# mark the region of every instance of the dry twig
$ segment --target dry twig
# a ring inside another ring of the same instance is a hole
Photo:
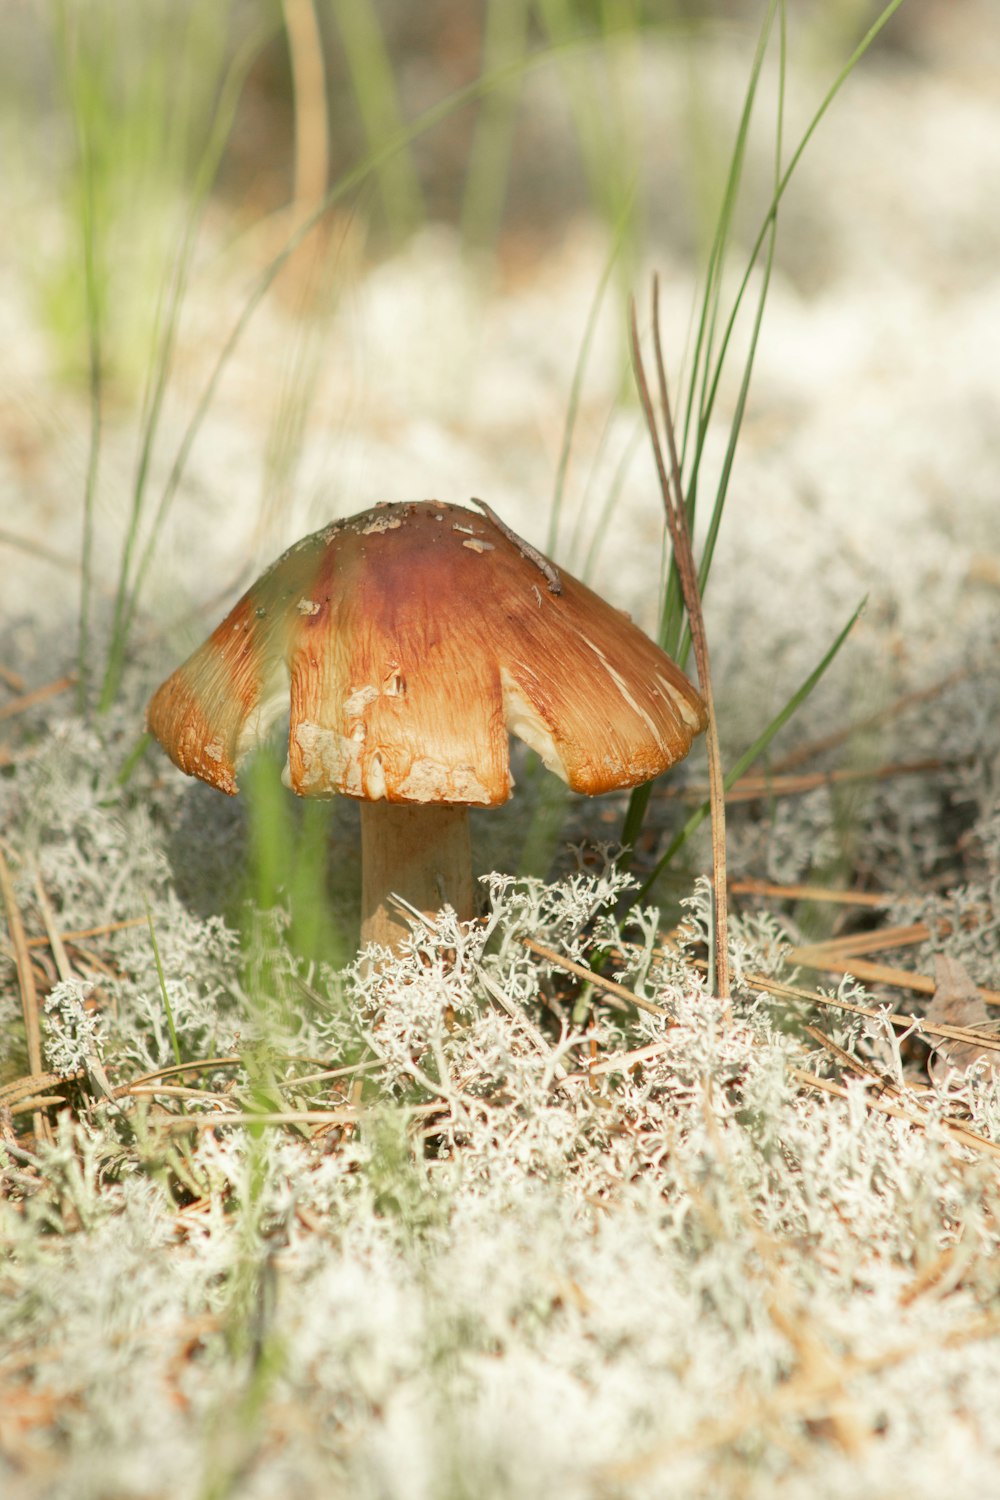
[[[0,707],[0,720],[5,720],[25,711],[38,704],[71,688],[76,682],[76,675],[70,673],[50,683],[16,697]]]
[[[639,394],[651,440],[675,563],[678,570],[698,672],[699,687],[708,711],[706,738],[710,788],[713,864],[715,982],[720,999],[730,999],[725,832],[725,791],[712,688],[708,648],[697,576],[689,530],[660,334],[658,277],[653,278],[653,338],[662,417],[670,454],[670,468],[668,472],[642,357],[634,301],[630,310],[630,328],[633,363]]]
[[[669,1017],[669,1012],[664,1008],[638,995],[616,981],[607,978],[579,963],[532,939],[526,937],[521,940],[527,949],[553,966],[587,981],[605,992],[612,1004],[626,1002],[639,1009],[663,1017]]]
[[[758,879],[729,880],[730,894],[746,894],[800,901],[825,902],[866,907],[881,908],[891,905],[897,898],[893,894],[842,890],[807,884],[781,885]]]
[[[37,988],[27,947],[25,931],[6,858],[0,848],[0,889],[6,913],[9,936],[14,953],[25,1027],[28,1062],[32,1075],[41,1075],[43,1071]],[[39,1110],[33,1115],[33,1129],[37,1138],[44,1138],[47,1134],[48,1128],[46,1120]]]

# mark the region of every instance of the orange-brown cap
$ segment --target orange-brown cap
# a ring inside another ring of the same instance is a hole
[[[706,722],[705,704],[677,666],[624,615],[520,541],[493,516],[438,502],[386,504],[325,528],[293,546],[253,585],[203,645],[159,688],[148,706],[147,725],[180,769],[235,794],[237,765],[283,712],[290,713],[287,782],[299,795],[346,795],[394,802],[499,805],[510,794],[508,731],[520,736],[572,789],[591,795],[646,782],[683,757]]]

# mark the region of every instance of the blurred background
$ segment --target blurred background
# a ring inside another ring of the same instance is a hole
[[[183,0],[7,0],[0,53],[0,336],[0,663],[28,686],[71,670],[78,703],[140,723],[142,701],[284,546],[328,520],[385,499],[483,496],[508,522],[656,632],[664,578],[663,514],[628,363],[628,298],[648,336],[651,274],[661,277],[663,342],[680,414],[692,397],[700,319],[713,326],[716,355],[743,279],[748,287],[718,371],[699,464],[707,496],[727,471],[729,495],[706,601],[725,751],[734,757],[784,704],[864,597],[869,608],[840,670],[811,703],[808,731],[815,737],[955,669],[995,613],[1000,574],[1000,382],[994,350],[1000,321],[1000,20],[994,0],[902,0],[820,120],[781,199],[771,261],[768,229],[774,190],[858,45],[884,12],[868,0],[713,4],[662,0]],[[751,349],[757,354],[745,413],[742,406]]]
[[[96,616],[122,576],[124,539],[156,540],[141,599],[216,596],[308,527],[384,497],[481,494],[569,564],[614,578],[640,567],[637,585],[654,599],[659,575],[640,571],[661,526],[648,494],[623,526],[599,525],[608,492],[648,484],[625,354],[624,314],[629,294],[646,301],[651,270],[663,277],[667,350],[681,381],[761,26],[773,6],[641,0],[143,0],[125,7],[112,0],[7,4],[0,72],[4,174],[0,318],[6,355],[0,382],[0,454],[8,608],[75,589],[87,506]],[[999,164],[994,104],[999,25],[989,0],[905,0],[823,122],[783,200],[775,257],[776,325],[764,330],[760,382],[777,401],[774,423],[860,355],[858,321],[884,318],[886,288],[908,278],[910,311],[992,277],[1000,240],[989,187]],[[881,8],[864,0],[795,4],[788,18],[782,153],[786,164],[824,94]],[[775,23],[761,73],[729,249],[734,286],[769,207],[774,178],[779,52]],[[813,315],[812,334],[800,320],[791,350],[780,346],[782,310]],[[727,422],[743,370],[738,347],[718,413]],[[44,575],[29,572],[42,545],[62,560]],[[851,283],[855,301],[836,309],[832,292]]]

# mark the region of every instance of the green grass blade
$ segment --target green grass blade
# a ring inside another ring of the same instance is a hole
[[[726,356],[738,316],[756,263],[766,239],[770,233],[781,200],[809,143],[843,85],[858,62],[898,9],[904,0],[891,0],[864,36],[830,86],[799,140],[774,190],[771,201],[748,257],[747,264],[731,309],[703,406],[702,418],[699,422],[699,440],[694,460],[695,470],[700,462],[708,423],[716,401]]]
[[[164,312],[158,317],[154,335],[155,353],[143,403],[142,434],[131,499],[130,514],[122,548],[112,618],[111,637],[99,703],[102,713],[115,701],[125,660],[130,629],[138,599],[138,584],[132,570],[146,501],[147,485],[174,354],[182,304],[187,286],[201,219],[224,151],[248,71],[274,27],[256,29],[244,42],[226,72],[205,147],[197,167],[181,239],[163,298]]]
[[[285,265],[328,210],[363,185],[395,151],[404,148],[479,96],[509,81],[511,77],[548,64],[551,59],[547,51],[513,62],[458,89],[434,105],[375,150],[336,183],[316,210],[304,219],[260,275],[223,344],[183,434],[160,495],[130,591],[128,607],[123,619],[119,652],[122,662],[130,630],[163,526],[181,482],[189,457],[222,377],[253,316]],[[110,694],[112,701],[120,675],[120,664]]]
[[[642,423],[637,423],[618,461],[579,572],[579,577],[589,585],[605,537],[632,463],[644,433]]]
[[[633,789],[630,795],[622,827],[621,842],[626,851],[625,862],[631,864],[636,842],[641,832],[655,780],[649,781]]]
[[[424,220],[424,209],[422,193],[403,124],[392,68],[375,9],[370,0],[331,0],[331,6],[340,35],[355,97],[369,145],[378,157],[375,171],[390,233],[397,244],[401,244]],[[398,149],[382,155],[379,149],[389,140],[399,141]]]
[[[697,503],[699,474],[708,421],[704,406],[716,334],[726,255],[742,181],[754,105],[779,0],[770,0],[758,36],[731,156],[710,255],[696,331],[680,447],[680,460],[683,471],[692,436],[695,432],[694,455],[686,487],[685,502],[689,528],[693,532]],[[683,666],[690,645],[682,647],[681,640],[684,618],[682,593],[677,568],[671,562],[661,615],[659,638],[662,647]],[[725,342],[720,360],[725,358]]]
[[[462,243],[467,247],[493,246],[499,232],[506,195],[513,141],[516,108],[520,95],[520,73],[512,73],[504,85],[499,85],[484,98],[473,136],[460,221]],[[530,0],[487,0],[482,53],[484,72],[518,64],[525,56],[528,38]]]
[[[631,216],[631,197],[626,204],[616,225],[611,247],[591,303],[573,374],[556,476],[545,550],[553,556],[557,550],[559,525],[561,518],[566,480],[585,373],[600,311],[606,290],[626,237]]]
[[[627,204],[634,206],[631,167],[624,174],[621,165],[635,160],[635,143],[629,139],[626,100],[634,72],[626,67],[616,69],[610,43],[623,45],[636,37],[638,20],[632,0],[622,0],[616,5],[601,4],[597,9],[597,28],[587,32],[585,8],[572,0],[537,0],[536,14],[553,52],[559,59],[582,162],[592,201],[600,216],[609,224],[617,224]],[[604,74],[591,64],[595,54],[607,65]]]
[[[777,238],[777,212],[770,219],[766,243],[762,279],[736,405],[730,427],[726,450],[699,565],[699,589],[703,598],[706,591],[725,506],[738,441],[741,433],[764,313],[771,281]],[[785,3],[781,0],[779,11],[779,70],[775,140],[775,192],[781,180],[786,85],[787,47]],[[678,660],[681,665],[685,664],[690,648],[690,631],[686,622],[678,647]]]
[[[856,622],[865,608],[866,600],[862,600],[821,660],[763,732],[739,758],[724,778],[725,789],[729,789],[763,753],[775,736],[804,703],[837,656]],[[663,870],[667,866],[689,837],[710,814],[710,804],[706,799],[691,815],[672,841],[634,897],[637,902],[648,894]]]
[[[80,44],[64,0],[54,8],[54,41],[73,120],[79,176],[79,204],[87,349],[89,416],[88,458],[84,486],[81,549],[81,581],[78,614],[77,681],[77,704],[80,711],[85,711],[89,698],[94,512],[99,472],[103,402],[102,355],[102,328],[104,300],[99,269],[98,215],[96,208],[96,181],[95,142],[86,103],[85,69],[80,57]]]
[[[705,443],[734,329],[762,250],[764,254],[763,276],[738,399],[699,569],[699,582],[702,593],[707,586],[745,409],[773,263],[778,207],[808,144],[847,78],[903,1],[891,0],[870,26],[822,98],[784,168],[781,164],[786,78],[786,0],[771,0],[759,37],[727,180],[719,231],[713,244],[699,318],[686,404],[682,461],[692,432],[695,436],[686,490],[688,517],[693,520]],[[778,112],[775,146],[775,182],[772,197],[751,250],[712,364],[710,356],[716,342],[713,308],[721,284],[722,264],[732,214],[731,195],[741,179],[746,137],[765,49],[780,4]],[[690,634],[685,624],[678,575],[671,560],[661,614],[659,642],[683,667],[690,649]],[[641,830],[650,795],[649,787],[639,787],[632,793],[623,826],[622,841],[633,848]]]
[[[698,419],[694,426],[696,440],[688,486],[689,517],[693,515],[698,476],[708,430],[734,328],[755,267],[766,241],[772,236],[779,205],[810,141],[850,74],[904,1],[890,0],[866,32],[834,79],[802,134],[784,169],[778,177],[771,200],[751,250],[722,335],[713,370],[702,351],[710,342],[699,325],[683,438],[686,444],[696,396],[700,390]],[[665,604],[661,640],[669,651],[671,640],[680,646],[679,613],[680,608],[679,591],[672,572]],[[713,259],[703,304],[702,321],[706,318],[711,299],[711,287],[722,270]],[[781,91],[784,92],[784,6],[782,2],[781,53]],[[735,166],[750,98],[749,90],[733,160]],[[772,0],[762,31],[762,39],[769,31],[776,0]],[[759,47],[754,63],[758,70],[762,60]],[[702,580],[704,586],[708,576],[707,570]],[[754,336],[756,346],[757,323]]]
[[[88,456],[84,489],[81,549],[81,578],[78,624],[77,703],[79,711],[85,712],[89,706],[91,602],[93,570],[94,510],[99,476],[103,409],[102,340],[100,297],[97,285],[92,166],[87,152],[84,173],[84,208],[83,215],[84,275],[88,352],[88,384],[89,418]]]
[[[701,417],[705,374],[711,363],[711,352],[719,306],[726,249],[730,238],[733,217],[742,181],[749,132],[758,85],[769,42],[777,0],[770,0],[758,37],[731,156],[706,273],[705,285],[697,327],[683,425],[681,456],[682,469],[686,461],[688,440],[692,432],[697,430],[695,409]],[[689,526],[694,519],[693,504],[689,501]],[[693,467],[697,475],[697,460]]]

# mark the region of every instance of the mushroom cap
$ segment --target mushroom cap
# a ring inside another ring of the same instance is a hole
[[[511,790],[508,731],[520,736],[574,790],[591,795],[646,782],[683,757],[706,724],[706,709],[696,690],[670,658],[623,614],[486,516],[437,501],[386,504],[326,527],[294,545],[249,589],[203,645],[157,690],[148,707],[146,724],[179,768],[233,795],[238,764],[284,712],[290,720],[285,781],[300,795],[493,806],[506,802]]]

